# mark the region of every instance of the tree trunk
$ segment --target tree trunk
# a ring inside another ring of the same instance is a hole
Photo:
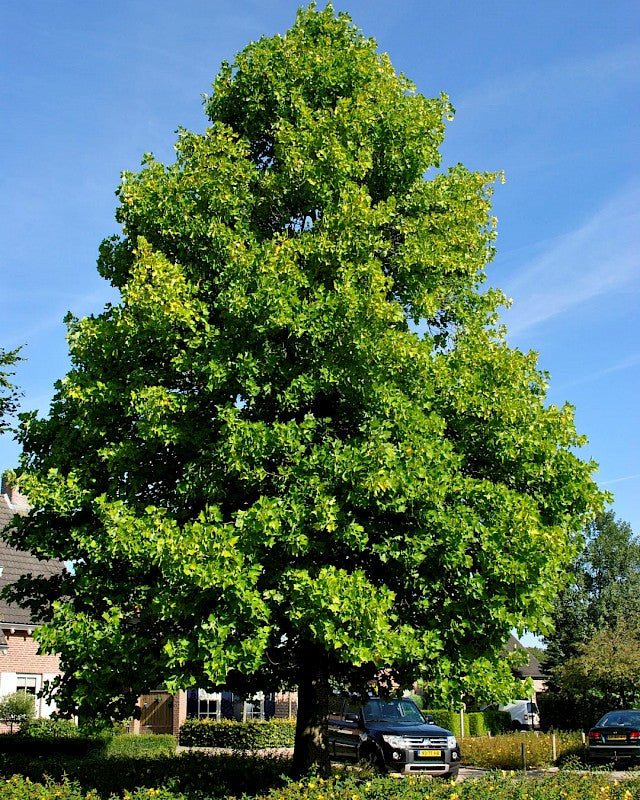
[[[293,761],[293,773],[297,778],[306,775],[311,768],[316,768],[320,776],[328,776],[331,770],[327,740],[327,720],[329,693],[328,659],[326,651],[320,646],[309,643],[302,643],[300,650],[298,686],[298,706]]]

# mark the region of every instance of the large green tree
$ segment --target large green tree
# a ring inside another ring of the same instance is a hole
[[[629,707],[640,702],[640,674],[636,664],[640,650],[640,541],[627,523],[617,519],[612,509],[598,514],[583,532],[583,547],[571,566],[566,585],[556,598],[552,615],[554,630],[545,637],[547,644],[545,666],[550,671],[549,690],[542,700],[545,723],[562,727],[588,727],[608,709]]]
[[[640,617],[640,541],[627,522],[616,519],[612,509],[600,513],[585,528],[583,535],[583,547],[571,566],[566,585],[556,598],[552,614],[553,630],[547,637],[547,665],[552,668],[563,665],[566,661],[582,652],[582,647],[600,631],[614,628],[630,616]]]
[[[45,650],[62,653],[59,706],[87,713],[130,714],[137,694],[164,680],[172,687],[228,685],[241,690],[297,685],[300,697],[294,761],[299,772],[315,762],[327,767],[323,722],[330,684],[362,689],[370,679],[404,685],[419,677],[440,702],[508,683],[500,652],[512,628],[542,631],[559,579],[575,555],[574,538],[600,500],[589,463],[579,460],[571,407],[545,406],[546,376],[537,369],[536,356],[510,349],[496,320],[501,293],[480,288],[493,253],[494,226],[489,201],[492,176],[457,167],[437,174],[445,121],[453,113],[446,96],[428,100],[342,15],[312,7],[301,11],[288,33],[251,44],[219,72],[205,107],[211,123],[203,135],[180,131],[175,163],[167,166],[146,155],[140,173],[123,175],[117,217],[123,232],[100,246],[99,272],[121,291],[121,301],[95,317],[68,320],[72,371],[60,382],[47,419],[25,418],[23,487],[39,512],[19,522],[13,541],[44,556],[74,560],[74,573],[45,582],[23,581],[16,592],[48,618],[38,637]]]

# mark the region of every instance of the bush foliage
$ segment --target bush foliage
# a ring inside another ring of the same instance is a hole
[[[35,717],[35,699],[33,695],[25,692],[19,692],[17,691],[6,695],[0,699],[0,721],[10,726],[12,732],[14,725],[21,725],[31,720]]]
[[[501,734],[510,730],[511,722],[509,714],[499,711],[484,711],[464,713],[464,737],[475,737]],[[435,724],[452,731],[456,737],[461,738],[460,721],[460,715],[458,711],[435,709],[437,710],[426,710],[422,713],[432,715]]]
[[[562,773],[542,779],[520,778],[504,773],[492,773],[476,780],[470,780],[460,784],[409,777],[399,780],[387,777],[362,775],[355,772],[345,772],[329,780],[314,778],[289,784],[262,795],[250,794],[257,800],[427,800],[526,800],[621,800],[632,800],[640,794],[640,781],[637,777],[615,783],[604,775],[577,775],[569,773]],[[58,783],[50,781],[32,783],[19,775],[0,783],[0,800],[104,800],[108,800],[108,796],[86,791],[77,783],[66,779]],[[138,788],[124,794],[125,800],[191,800],[196,798],[222,798],[214,786],[205,794],[179,793],[165,787],[157,788]]]
[[[294,747],[295,720],[280,720],[237,722],[228,720],[188,719],[181,726],[179,736],[179,744],[185,746],[226,748],[236,750],[252,750],[268,748]]]
[[[23,723],[20,727],[20,734],[32,738],[72,738],[80,736],[81,732],[77,725],[71,720],[50,718],[39,718]]]

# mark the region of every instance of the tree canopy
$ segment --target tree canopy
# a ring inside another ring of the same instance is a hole
[[[253,42],[220,70],[205,105],[211,124],[203,134],[180,130],[174,164],[163,165],[147,154],[138,173],[124,173],[118,192],[122,234],[102,242],[98,269],[122,293],[120,302],[93,317],[68,320],[72,370],[60,381],[47,418],[24,419],[22,486],[39,512],[19,522],[13,540],[43,556],[75,561],[75,572],[47,583],[24,580],[15,592],[45,612],[46,624],[37,634],[44,649],[61,653],[60,708],[95,714],[130,715],[138,693],[155,685],[212,687],[224,683],[241,691],[296,685],[300,693],[296,753],[299,769],[326,758],[321,727],[330,683],[362,690],[372,680],[403,686],[421,677],[435,702],[513,688],[500,652],[512,628],[544,632],[557,584],[576,553],[576,535],[602,499],[592,479],[594,464],[578,458],[572,408],[545,405],[547,376],[538,369],[536,355],[509,348],[497,317],[503,294],[482,286],[495,247],[490,198],[494,175],[470,172],[461,165],[438,172],[445,122],[454,113],[446,96],[426,99],[342,13],[308,7],[286,34]]]
[[[590,641],[596,633],[607,628],[612,629],[632,616],[640,617],[640,541],[627,522],[616,519],[613,509],[598,514],[584,529],[584,545],[570,568],[567,584],[555,599],[553,614],[553,631],[546,636],[548,665],[552,667],[563,664],[568,659],[577,655],[583,645]]]
[[[17,411],[20,393],[12,381],[12,377],[14,373],[10,368],[14,366],[20,360],[19,349],[10,351],[0,348],[0,434],[4,433],[10,430],[8,418]]]
[[[548,724],[588,727],[608,709],[632,707],[640,702],[640,674],[637,664],[640,647],[640,542],[628,523],[616,519],[614,512],[609,510],[598,515],[584,530],[584,546],[571,567],[567,584],[556,598],[552,615],[554,630],[547,635],[546,666],[550,671],[549,691],[544,703],[544,715]]]

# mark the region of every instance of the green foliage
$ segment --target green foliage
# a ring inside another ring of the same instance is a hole
[[[551,669],[578,654],[579,646],[588,643],[597,632],[607,628],[612,629],[629,618],[640,615],[640,540],[634,534],[629,524],[616,519],[613,510],[598,514],[594,521],[587,526],[584,532],[584,547],[572,565],[569,584],[557,598],[553,615],[555,631],[547,636],[547,662]]]
[[[510,730],[510,716],[504,712],[488,710],[477,712],[464,712],[465,737],[475,737],[490,734],[496,735]],[[422,713],[432,715],[435,724],[452,731],[456,737],[460,738],[460,712],[448,709],[438,709],[434,710],[424,710]]]
[[[315,778],[291,784],[284,789],[274,791],[255,800],[372,800],[476,800],[590,800],[631,800],[640,787],[640,782],[637,778],[613,784],[605,776],[562,774],[540,778],[529,778],[501,773],[494,773],[458,784],[436,780],[427,782],[424,778],[409,776],[400,780],[387,777],[372,776],[364,778],[354,774],[346,773],[328,782]]]
[[[546,631],[551,600],[575,552],[575,537],[603,499],[592,478],[594,464],[580,461],[572,408],[546,405],[547,376],[538,369],[536,355],[509,348],[496,314],[504,295],[482,286],[496,236],[489,202],[495,175],[470,172],[460,165],[438,174],[439,149],[452,110],[446,96],[426,99],[344,15],[310,6],[285,35],[259,39],[222,67],[205,106],[211,123],[203,134],[180,131],[174,164],[164,166],[148,154],[139,173],[125,173],[118,191],[121,234],[101,244],[98,271],[120,291],[121,301],[86,319],[68,318],[71,370],[58,384],[48,418],[23,415],[23,485],[39,514],[20,521],[11,541],[42,556],[74,560],[74,573],[46,581],[24,578],[8,595],[45,614],[37,636],[43,651],[60,653],[62,676],[52,685],[60,709],[90,718],[129,717],[139,694],[150,687],[229,686],[241,693],[306,683],[298,710],[321,718],[329,681],[360,690],[379,675],[403,687],[422,677],[430,704],[448,706],[463,693],[494,700],[514,694],[511,666],[499,656],[512,628]]]
[[[79,728],[72,720],[49,718],[39,718],[23,723],[20,727],[20,735],[32,738],[73,738],[81,735]]]
[[[17,753],[30,758],[43,758],[64,756],[80,758],[92,753],[96,754],[105,751],[105,740],[101,738],[81,735],[73,736],[27,736],[20,734],[8,734],[0,737],[0,753],[11,755]]]
[[[640,649],[640,618],[636,616],[626,621],[622,620],[612,628],[606,627],[597,632],[587,643],[576,645],[577,654],[553,670],[553,688],[544,699],[544,706],[549,712],[548,724],[587,729],[593,725],[606,711],[616,708],[637,708],[640,704],[640,665],[637,660]]]
[[[432,715],[435,724],[451,731],[456,737],[460,738],[460,716],[459,712],[446,709],[437,709],[433,710],[424,710],[422,713]],[[465,720],[465,733],[469,735],[468,727]]]
[[[640,701],[640,672],[637,655],[640,649],[640,542],[627,523],[616,520],[612,510],[599,515],[586,529],[584,548],[573,564],[570,583],[557,599],[554,615],[555,632],[548,637],[547,666],[551,672],[550,691],[543,699],[542,718],[545,724],[559,727],[589,729],[604,712],[613,708],[635,707]]]
[[[59,783],[47,778],[41,783],[35,783],[18,775],[13,776],[0,784],[0,800],[99,800],[99,796],[93,791],[85,792],[78,783],[65,778]],[[167,789],[161,788],[149,790],[144,789],[135,789],[126,796],[127,800],[183,800],[183,796]],[[113,794],[111,800],[116,800]]]
[[[11,430],[7,418],[17,410],[20,393],[16,388],[11,379],[14,373],[11,369],[6,369],[13,367],[18,361],[23,360],[18,356],[19,348],[12,351],[7,351],[0,347],[0,434]]]
[[[134,792],[170,790],[178,796],[183,794],[190,800],[204,800],[209,797],[218,800],[258,794],[282,785],[291,771],[291,759],[278,756],[253,758],[239,753],[217,756],[188,752],[172,757],[108,756],[92,754],[84,758],[73,758],[63,754],[48,758],[44,757],[34,758],[19,752],[12,755],[0,753],[0,774],[7,776],[19,774],[34,782],[45,782],[48,778],[61,783],[66,777],[86,793],[93,792],[100,798],[106,799],[114,795],[120,798]]]
[[[290,784],[284,788],[274,790],[267,795],[244,795],[259,800],[383,800],[424,800],[427,796],[432,800],[560,800],[565,797],[574,800],[630,800],[640,792],[640,780],[636,778],[613,782],[605,775],[580,775],[562,773],[544,778],[524,778],[498,773],[453,786],[449,782],[432,781],[411,777],[401,780],[378,776],[363,777],[358,774],[345,773],[330,781],[314,778]],[[85,793],[74,781],[32,783],[17,775],[0,784],[0,800],[97,800],[96,794]],[[157,789],[137,789],[127,794],[127,800],[195,800],[196,795],[180,793],[161,787]],[[210,787],[200,798],[221,798],[214,787]]]
[[[29,693],[16,691],[12,693],[7,694],[0,698],[0,722],[10,726],[12,733],[14,725],[20,725],[27,723],[35,717],[35,697]]]
[[[54,755],[79,758],[86,757],[94,758],[98,757],[147,758],[163,757],[175,754],[176,748],[175,738],[170,735],[143,734],[139,735],[121,734],[110,735],[106,734],[88,735],[71,722],[63,720],[48,720],[43,725],[39,719],[32,723],[22,727],[19,734],[0,736],[0,752],[7,754],[19,753],[32,758],[43,759]]]
[[[179,742],[181,746],[229,748],[235,750],[253,750],[267,748],[294,747],[295,720],[281,720],[237,722],[226,720],[218,721],[206,719],[187,719],[181,726],[179,734]]]

